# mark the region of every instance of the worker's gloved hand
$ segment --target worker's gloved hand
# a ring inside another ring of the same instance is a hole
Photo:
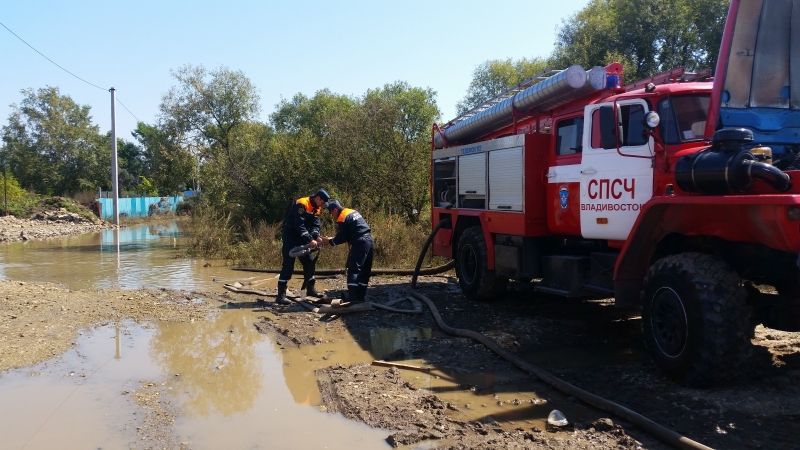
[[[329,243],[331,239],[330,237],[322,237],[320,238],[323,244],[329,244]]]
[[[317,244],[321,246],[321,245],[325,244],[325,243],[322,237],[318,237],[320,238],[316,239]]]
[[[317,247],[317,241],[313,240],[309,243],[309,247],[312,248],[312,249]]]

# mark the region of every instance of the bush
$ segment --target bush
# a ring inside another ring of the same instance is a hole
[[[0,201],[5,201],[6,199],[10,202],[15,202],[21,200],[29,194],[24,190],[13,175],[9,173],[6,180],[0,172]]]
[[[240,230],[235,227],[230,214],[224,215],[204,206],[195,211],[192,222],[192,239],[189,252],[195,256],[226,259],[240,266],[279,268],[282,262],[281,249],[282,222],[270,224],[263,222],[253,225],[245,219]],[[420,215],[421,219],[418,223],[409,224],[402,217],[376,213],[364,216],[371,228],[375,244],[373,267],[413,269],[422,246],[431,230],[430,215],[427,211]],[[317,269],[346,267],[347,249],[325,247],[320,251]],[[333,236],[336,232],[332,217],[323,211],[321,235]],[[432,266],[444,264],[445,260],[439,257],[428,260],[424,266]]]
[[[7,213],[19,218],[29,218],[33,213],[39,203],[39,195],[30,193],[25,193],[22,197],[14,201],[9,201],[7,205],[8,208]],[[5,210],[5,203],[3,207]]]
[[[134,192],[137,196],[148,197],[158,197],[158,190],[147,178],[143,176],[139,176],[141,182],[134,188]]]

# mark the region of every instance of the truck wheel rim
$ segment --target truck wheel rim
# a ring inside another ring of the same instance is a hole
[[[460,261],[462,277],[463,277],[467,284],[472,284],[476,278],[478,265],[477,256],[472,246],[468,245],[462,249]]]
[[[683,303],[680,297],[673,289],[664,287],[659,289],[653,297],[651,323],[652,333],[658,346],[662,353],[671,358],[677,357],[684,351],[688,338],[688,322]]]

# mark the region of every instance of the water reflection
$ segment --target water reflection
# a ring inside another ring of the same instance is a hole
[[[181,228],[181,222],[146,225],[74,236],[36,241],[18,242],[0,245],[0,278],[28,281],[40,281],[58,283],[73,289],[87,289],[119,287],[129,289],[142,287],[192,290],[218,288],[212,281],[213,278],[242,278],[242,272],[234,272],[222,262],[214,262],[214,267],[203,267],[205,261],[189,259],[183,255],[188,236]]]
[[[353,330],[352,333],[358,343],[376,359],[380,359],[399,349],[406,348],[411,341],[431,339],[432,333],[432,329],[403,329],[379,328],[378,329],[360,330]]]
[[[122,346],[122,342],[121,337],[119,323],[115,324],[115,338],[116,350],[115,359],[119,360],[122,356],[121,350]]]
[[[389,448],[384,439],[388,432],[296,404],[282,380],[280,356],[274,353],[269,341],[249,324],[247,311],[228,311],[214,321],[144,327],[128,322],[120,324],[118,341],[116,327],[101,327],[79,337],[76,346],[61,357],[35,366],[3,373],[0,385],[0,449],[47,449],[142,448],[139,431],[144,411],[137,406],[132,393],[140,391],[142,383],[153,382],[166,388],[171,396],[166,401],[178,406],[181,412],[171,431],[180,442],[189,441],[193,449],[322,448],[359,450]],[[180,400],[173,403],[172,394]]]
[[[296,403],[306,405],[321,405],[322,400],[318,387],[315,371],[338,364],[347,365],[369,362],[374,359],[380,359],[397,350],[406,347],[411,340],[430,338],[431,329],[373,329],[371,330],[355,330],[351,332],[339,333],[324,332],[317,336],[324,343],[299,348],[291,346],[283,349],[283,373],[285,381]]]
[[[175,395],[180,399],[187,415],[194,417],[206,417],[213,414],[227,416],[248,411],[253,407],[253,402],[261,390],[263,377],[261,360],[256,352],[255,344],[265,340],[266,336],[252,331],[252,313],[241,311],[230,311],[217,319],[190,324],[158,324],[150,343],[150,356],[162,369],[166,375],[177,378]]]

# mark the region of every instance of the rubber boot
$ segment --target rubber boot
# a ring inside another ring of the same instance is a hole
[[[359,303],[364,302],[364,297],[359,288],[356,288],[352,289],[348,289],[348,301],[351,303]]]
[[[306,295],[312,297],[319,298],[323,298],[324,294],[316,290],[315,289],[315,280],[309,280],[306,285]]]
[[[367,287],[365,286],[359,286],[358,291],[359,289],[359,298],[360,298],[362,302],[364,302],[368,301],[366,298]]]
[[[278,293],[276,298],[275,301],[276,304],[287,305],[292,303],[291,301],[286,298],[287,284],[281,284],[278,284]]]

